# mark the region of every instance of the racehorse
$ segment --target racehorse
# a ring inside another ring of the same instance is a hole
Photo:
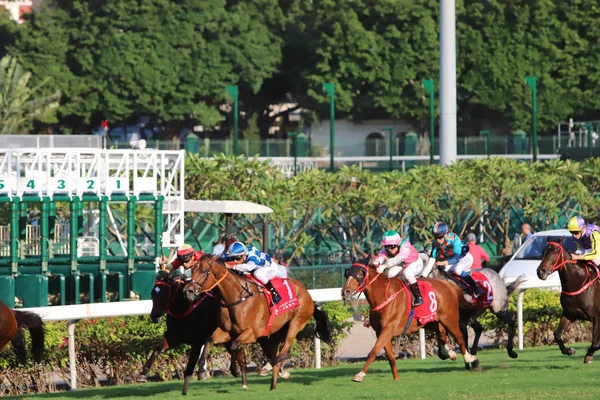
[[[556,241],[549,241],[543,253],[542,261],[537,269],[537,276],[544,281],[553,271],[558,271],[562,288],[560,300],[563,311],[559,325],[554,334],[555,340],[563,354],[574,355],[575,349],[566,347],[561,335],[573,322],[579,320],[592,321],[592,342],[584,359],[584,364],[592,363],[594,354],[600,347],[600,287],[599,283],[600,273],[598,267],[591,262],[573,260],[571,254],[562,245],[563,238]]]
[[[371,308],[371,324],[377,335],[376,343],[368,355],[367,361],[361,371],[353,377],[353,381],[362,382],[370,365],[375,359],[380,350],[384,348],[395,380],[399,380],[395,356],[392,344],[392,338],[402,334],[415,332],[422,327],[417,318],[412,318],[411,305],[411,297],[406,285],[398,278],[389,279],[384,275],[378,273],[373,263],[373,256],[368,256],[359,262],[355,262],[345,273],[347,278],[342,289],[342,297],[347,301],[357,293],[364,293]],[[435,321],[424,324],[426,328],[436,330],[440,341],[438,323],[450,332],[459,345],[466,363],[474,362],[477,358],[471,355],[466,347],[460,331],[459,320],[459,306],[465,301],[460,290],[455,286],[440,280],[421,278],[417,280],[431,285],[432,291],[425,293],[423,297],[431,301],[431,311],[435,311]],[[456,354],[443,343],[452,359],[456,359]]]
[[[23,331],[23,327],[29,330],[32,342],[32,352],[34,359],[37,363],[41,363],[44,352],[44,339],[45,335],[44,328],[44,324],[40,316],[31,312],[12,310],[4,303],[0,300],[0,351],[4,349],[9,342],[11,342],[18,361],[25,364],[26,360],[25,337]]]
[[[209,339],[214,343],[226,343],[230,341],[230,335],[217,328],[219,315],[222,311],[219,305],[220,301],[211,293],[206,293],[191,304],[184,295],[182,281],[175,279],[167,272],[161,271],[157,277],[152,292],[152,310],[149,316],[154,323],[158,323],[163,315],[167,313],[167,329],[160,344],[155,349],[142,370],[139,380],[143,380],[148,373],[157,356],[164,350],[183,344],[191,345],[188,361],[184,374],[184,386],[182,394],[187,394],[188,388],[196,363],[199,363],[199,380],[205,379],[207,374],[204,369]],[[235,362],[236,358],[242,374],[243,388],[247,386],[246,375],[246,365],[243,351],[238,350],[233,353],[226,344],[231,356],[231,371],[233,375],[237,375]]]
[[[518,288],[523,283],[525,279],[520,277],[507,286],[498,273],[489,268],[482,268],[479,272],[486,277],[488,281],[484,284],[491,286],[493,297],[488,307],[476,307],[473,303],[473,298],[469,292],[465,290],[464,295],[467,302],[466,306],[460,309],[460,328],[466,345],[468,346],[468,333],[467,326],[471,326],[475,333],[472,346],[470,351],[473,356],[477,354],[479,340],[482,333],[483,329],[477,319],[489,308],[501,320],[508,324],[508,336],[506,349],[509,357],[514,359],[519,356],[514,350],[514,346],[513,342],[516,326],[516,314],[508,310],[508,296]],[[447,272],[442,268],[434,268],[428,277],[449,281],[462,289],[455,279]],[[476,360],[471,365],[465,364],[466,369],[477,368],[480,360]],[[429,256],[423,253],[419,253],[425,264],[429,261]],[[486,290],[485,296],[490,296],[488,291]]]
[[[276,389],[277,379],[280,369],[280,362],[287,357],[290,348],[298,332],[302,330],[310,318],[314,317],[316,321],[316,335],[326,342],[331,341],[327,314],[318,308],[304,286],[296,280],[289,278],[286,283],[295,290],[299,302],[299,306],[283,312],[270,319],[270,313],[269,306],[260,287],[256,283],[241,276],[231,270],[220,260],[216,256],[206,255],[200,259],[197,267],[193,270],[192,279],[184,289],[189,300],[193,300],[203,293],[216,289],[224,302],[223,306],[228,308],[230,319],[226,319],[221,316],[220,327],[231,334],[234,339],[231,347],[235,350],[241,345],[258,342],[269,359],[273,368],[272,373],[271,390]],[[283,341],[283,347],[278,348]]]

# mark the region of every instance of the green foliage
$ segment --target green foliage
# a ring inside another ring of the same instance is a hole
[[[0,59],[0,134],[13,134],[22,133],[32,126],[33,121],[41,121],[48,122],[54,120],[54,115],[59,104],[60,92],[56,92],[48,96],[42,96],[41,89],[47,81],[43,81],[36,87],[32,87],[30,80],[32,75],[23,68],[14,57],[8,55]]]
[[[396,229],[417,245],[427,245],[431,239],[430,230],[435,221],[444,220],[462,237],[471,231],[478,232],[482,225],[485,241],[496,247],[498,255],[509,254],[514,233],[520,232],[520,221],[529,221],[536,231],[553,227],[563,227],[568,217],[579,212],[592,221],[598,218],[598,197],[590,196],[587,189],[599,188],[596,177],[600,172],[600,162],[591,160],[581,163],[556,160],[533,164],[500,158],[460,161],[450,167],[422,166],[403,173],[396,171],[377,174],[345,166],[335,173],[314,169],[285,180],[276,169],[261,161],[220,155],[211,161],[190,155],[187,160],[187,197],[203,199],[241,199],[260,203],[272,208],[274,212],[261,217],[236,217],[236,232],[241,238],[261,245],[263,221],[267,221],[276,233],[270,246],[270,251],[283,251],[300,265],[317,263],[330,264],[345,262],[364,253],[375,253],[383,231]],[[311,286],[311,276],[300,270],[298,276]],[[203,215],[202,219],[212,224],[215,215]],[[337,281],[338,271],[331,270],[331,281]],[[330,280],[319,276],[319,282]],[[327,254],[328,258],[322,258],[318,254]]]

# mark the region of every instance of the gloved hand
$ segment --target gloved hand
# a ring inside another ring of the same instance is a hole
[[[580,255],[584,254],[582,250],[577,250],[573,253],[576,255]]]
[[[376,270],[379,274],[383,273],[383,272],[386,268],[387,267],[385,263],[380,265],[379,265]]]

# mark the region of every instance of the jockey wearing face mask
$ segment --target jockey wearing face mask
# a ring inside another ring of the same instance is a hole
[[[409,282],[411,291],[413,295],[413,306],[417,306],[423,304],[423,300],[417,284],[416,277],[421,275],[424,267],[423,262],[419,255],[418,251],[413,247],[407,239],[402,239],[400,235],[394,230],[390,230],[385,233],[381,242],[382,248],[376,260],[378,273],[382,273],[387,268],[387,275],[390,279],[399,275]]]
[[[225,261],[232,261],[236,264],[231,269],[242,272],[250,272],[269,289],[272,294],[272,304],[274,305],[281,301],[281,297],[270,281],[273,277],[287,278],[287,272],[286,268],[277,264],[269,254],[262,252],[253,246],[246,246],[242,243],[236,241],[230,245],[227,254],[224,258]]]
[[[430,271],[433,264],[443,268],[447,271],[459,276],[473,289],[475,297],[479,297],[483,292],[473,279],[470,272],[473,262],[473,257],[469,252],[469,247],[462,242],[458,235],[449,231],[448,227],[444,222],[439,222],[433,227],[432,231],[434,238],[432,254],[426,270]]]
[[[579,217],[574,217],[569,220],[567,227],[577,245],[578,249],[571,257],[575,260],[586,260],[594,262],[597,266],[600,265],[600,227],[593,224],[587,224],[583,218]]]

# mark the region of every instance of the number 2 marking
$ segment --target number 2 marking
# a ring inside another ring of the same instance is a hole
[[[484,281],[483,284],[483,285],[487,290],[487,301],[491,301],[493,300],[493,296],[491,295],[492,289],[488,281]]]

